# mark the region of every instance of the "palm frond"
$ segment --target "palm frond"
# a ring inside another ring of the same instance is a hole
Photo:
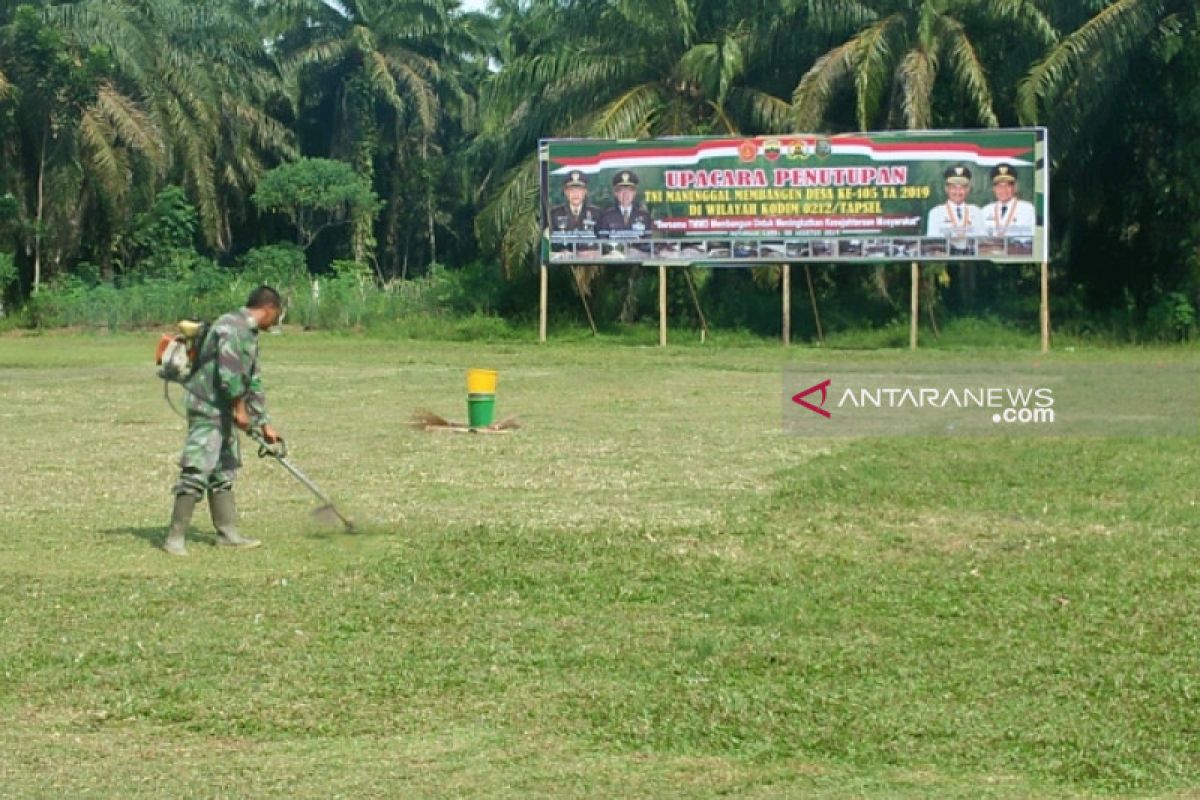
[[[678,88],[683,91],[695,91],[709,97],[719,96],[721,80],[721,54],[719,45],[712,42],[705,42],[692,47],[681,56],[676,65],[673,76]]]
[[[299,152],[293,131],[258,106],[246,102],[235,96],[225,94],[222,98],[222,107],[226,109],[230,121],[237,121],[236,130],[249,138],[257,148],[283,161],[293,160],[299,156]]]
[[[695,106],[692,102],[677,95],[667,95],[664,102],[660,104],[649,121],[649,128],[640,136],[672,136],[692,134],[696,132],[696,126],[699,121],[695,113]]]
[[[629,72],[629,60],[618,54],[595,54],[578,50],[552,53],[515,61],[495,76],[485,85],[481,102],[485,108],[494,109],[489,118],[493,124],[504,125],[511,111],[532,97],[544,96],[555,91],[563,91],[565,87],[586,87],[593,91],[592,100],[606,86],[621,85],[620,78]]]
[[[745,41],[749,34],[746,30],[740,29],[722,39],[720,51],[718,89],[717,96],[717,104],[723,104],[735,82],[745,72],[747,61],[747,50]]]
[[[511,277],[523,262],[528,265],[534,264],[537,254],[539,232],[536,215],[530,214],[516,218],[513,226],[506,231],[500,248],[501,260],[507,277]]]
[[[965,97],[972,107],[979,121],[987,127],[997,127],[999,122],[995,112],[985,69],[973,45],[961,24],[957,21],[944,16],[941,21],[944,30],[943,41],[952,73],[956,78]]]
[[[342,60],[351,47],[351,43],[343,39],[328,39],[314,42],[299,49],[289,56],[282,60],[281,64],[285,74],[294,77],[301,67],[311,64],[333,63]]]
[[[1014,22],[1019,29],[1031,35],[1038,44],[1048,47],[1059,41],[1059,33],[1052,22],[1039,6],[1038,0],[987,0],[987,7],[990,17],[996,20]]]
[[[170,98],[179,104],[198,125],[212,134],[219,129],[219,109],[216,102],[219,95],[209,76],[200,64],[180,56],[171,58],[174,62],[170,68],[160,70],[161,87]],[[150,102],[157,102],[154,97]]]
[[[1018,116],[1023,123],[1031,124],[1039,120],[1039,100],[1042,107],[1048,108],[1060,102],[1066,94],[1075,95],[1072,100],[1086,105],[1111,85],[1116,85],[1114,79],[1125,67],[1128,55],[1155,31],[1162,4],[1159,0],[1116,0],[1056,45],[1042,61],[1035,65],[1017,91]]]
[[[781,285],[782,277],[782,268],[777,265],[764,265],[760,266],[751,267],[750,271],[753,283],[762,288],[767,289],[776,289]]]
[[[786,101],[755,88],[737,87],[731,90],[726,107],[733,110],[736,117],[749,122],[755,130],[767,133],[785,133],[792,130],[792,106]],[[730,133],[740,132],[735,125]]]
[[[215,168],[209,145],[211,138],[176,98],[170,98],[166,103],[165,111],[172,127],[173,137],[176,143],[175,151],[184,180],[191,189],[191,198],[197,209],[201,224],[201,232],[210,245],[223,250],[226,244],[221,237],[220,216],[215,181]]]
[[[861,129],[868,129],[876,115],[883,95],[892,78],[891,65],[897,51],[896,45],[903,46],[904,42],[892,43],[891,38],[903,29],[904,18],[896,13],[867,26],[854,40],[854,75],[856,94],[856,115]]]
[[[153,63],[153,46],[137,15],[131,13],[115,4],[93,3],[47,5],[41,12],[44,20],[69,35],[70,39],[82,49],[104,48],[120,73],[141,86],[149,79],[149,65]]]
[[[166,144],[160,131],[145,110],[125,95],[115,90],[110,83],[100,85],[95,102],[96,112],[105,120],[122,141],[147,158],[157,171],[161,171],[166,165]]]
[[[823,127],[825,114],[837,85],[851,75],[855,45],[855,40],[851,39],[822,55],[804,75],[794,91],[792,98],[793,118],[797,130],[819,130]]]
[[[438,121],[439,107],[438,98],[432,86],[412,70],[408,64],[398,65],[398,76],[400,83],[404,85],[408,96],[412,98],[418,123],[422,131],[431,132],[436,130]]]
[[[79,129],[82,145],[87,152],[91,176],[116,205],[123,203],[127,194],[128,184],[114,143],[116,136],[111,126],[90,108],[84,110],[81,116]]]
[[[711,110],[712,116],[726,135],[732,135],[738,133],[738,127],[729,114],[725,107],[717,104],[715,101],[707,101],[706,104]]]
[[[529,261],[536,253],[540,232],[538,227],[539,165],[536,157],[528,157],[526,161],[508,173],[499,191],[485,206],[477,219],[476,229],[481,241],[486,247],[499,248],[503,270],[510,278],[520,261]]]
[[[646,136],[651,129],[656,110],[661,107],[665,99],[665,94],[659,84],[643,84],[632,88],[598,111],[594,119],[586,128],[593,135],[605,138],[633,138]]]
[[[936,75],[936,67],[925,51],[915,47],[906,54],[897,71],[897,78],[901,115],[905,129],[923,129],[931,127],[932,117],[931,100],[932,90]]]
[[[398,111],[402,111],[404,105],[397,92],[397,85],[386,58],[379,51],[372,50],[364,55],[364,71],[370,85],[390,106]]]
[[[858,0],[794,0],[791,5],[797,9],[802,9],[805,14],[805,26],[823,36],[836,36],[862,28],[878,18],[878,11],[869,3]]]
[[[571,269],[575,277],[575,285],[579,295],[585,299],[591,298],[593,285],[602,273],[605,268],[599,265],[572,265]]]
[[[673,0],[674,10],[674,15],[677,20],[681,43],[684,48],[690,48],[695,40],[697,31],[696,20],[693,10],[693,4],[687,0]]]

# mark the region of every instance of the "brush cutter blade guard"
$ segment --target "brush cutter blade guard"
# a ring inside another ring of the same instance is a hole
[[[332,505],[323,505],[311,510],[310,515],[314,521],[325,527],[336,527],[339,523],[344,526],[348,533],[356,530],[352,521],[346,518]]]
[[[332,524],[339,520],[348,532],[354,532],[355,528],[351,520],[344,516],[336,507],[331,499],[309,478],[287,459],[287,449],[285,441],[281,439],[273,444],[267,444],[260,431],[253,429],[247,433],[259,444],[258,457],[272,457],[324,504],[312,512],[313,518],[327,524]]]

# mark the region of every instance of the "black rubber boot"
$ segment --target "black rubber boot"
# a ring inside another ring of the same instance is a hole
[[[221,546],[248,549],[258,547],[262,544],[260,540],[243,537],[238,532],[236,528],[236,507],[233,493],[229,491],[209,492],[208,499],[212,521],[217,531],[217,544]]]
[[[169,530],[163,545],[164,551],[174,556],[186,556],[186,534],[198,499],[193,495],[187,494],[177,494],[175,497]]]

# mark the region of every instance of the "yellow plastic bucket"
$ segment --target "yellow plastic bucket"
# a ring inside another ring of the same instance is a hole
[[[494,395],[496,391],[498,373],[494,370],[482,369],[469,369],[467,372],[467,391],[469,395],[489,394]]]

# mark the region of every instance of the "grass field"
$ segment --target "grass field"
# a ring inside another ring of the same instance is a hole
[[[296,463],[339,500],[363,530],[354,536],[321,529],[307,516],[316,501],[276,465],[250,457],[238,486],[243,531],[267,542],[249,553],[215,549],[205,509],[198,509],[185,560],[160,552],[183,425],[164,404],[149,360],[154,334],[2,336],[0,347],[0,797],[577,798],[1031,798],[1200,796],[1196,439],[1089,440],[924,438],[809,442],[781,433],[779,399],[784,351],[775,346],[657,348],[581,341],[492,345],[388,341],[285,332],[262,343],[270,403]],[[512,436],[433,435],[404,427],[414,408],[465,419],[465,368],[499,369],[498,414],[516,414],[525,426]],[[805,359],[896,358],[900,353],[803,352]]]

